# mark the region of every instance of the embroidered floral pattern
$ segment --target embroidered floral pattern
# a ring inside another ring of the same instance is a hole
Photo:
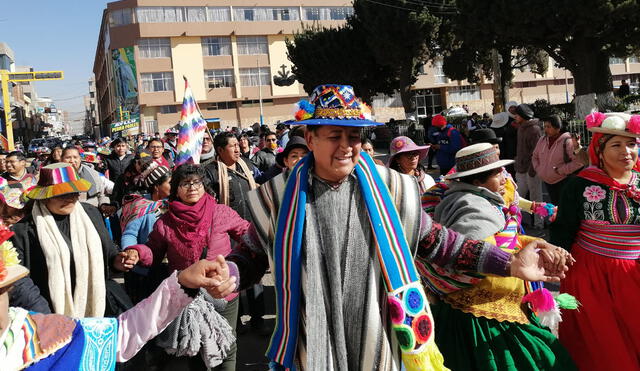
[[[583,195],[587,200],[589,203],[598,202],[602,200],[606,197],[606,193],[604,189],[599,186],[593,185],[585,188],[585,192],[584,190]]]
[[[595,185],[590,186],[586,187],[583,193],[583,197],[585,197],[587,201],[583,205],[585,213],[584,218],[586,220],[604,220],[605,216],[603,208],[603,204],[600,202],[606,198],[606,191],[599,186]]]

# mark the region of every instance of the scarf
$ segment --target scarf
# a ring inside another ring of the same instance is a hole
[[[584,169],[578,173],[578,176],[583,178],[606,186],[615,191],[623,194],[637,202],[640,202],[640,189],[635,185],[636,173],[632,173],[631,181],[627,184],[621,184],[612,178],[603,170],[595,166],[591,166]]]
[[[35,222],[38,239],[47,264],[50,295],[55,313],[77,318],[88,317],[100,317],[104,315],[106,290],[105,285],[105,267],[101,239],[91,221],[80,202],[76,202],[73,212],[69,215],[71,242],[72,246],[68,246],[57,226],[53,216],[42,202],[38,200],[33,207],[32,214]],[[75,290],[71,293],[71,254],[73,258],[75,269]]]
[[[401,349],[403,362],[408,371],[444,369],[443,359],[435,343],[433,334],[434,322],[406,238],[400,218],[389,191],[376,169],[373,160],[363,152],[355,169],[355,174],[363,197],[374,234],[378,259],[388,294],[387,310],[393,324],[393,329]],[[278,217],[273,251],[276,298],[278,313],[276,325],[267,354],[276,369],[294,369],[294,361],[298,337],[301,285],[302,249],[310,167],[313,162],[313,152],[297,163],[288,179]]]
[[[218,181],[220,193],[219,197],[222,204],[229,206],[229,192],[230,188],[228,174],[228,168],[222,161],[217,161],[218,171]],[[235,164],[240,167],[244,175],[237,173],[248,181],[251,190],[256,189],[257,185],[250,170],[244,160],[240,159]]]
[[[100,180],[99,178],[99,174],[94,170],[83,164],[82,164],[78,172],[79,177],[83,178],[91,183],[91,188],[87,192],[87,199],[95,196],[99,193],[97,185]]]
[[[134,195],[126,200],[122,208],[122,213],[120,222],[123,233],[129,222],[142,217],[148,214],[156,213],[160,214],[166,210],[168,205],[166,199],[155,201],[146,198],[140,195]]]
[[[203,246],[203,243],[208,237],[209,232],[213,223],[213,210],[216,203],[216,199],[206,192],[201,199],[194,205],[188,205],[178,200],[169,203],[168,211],[163,217],[164,222],[173,232],[171,236],[167,236],[170,244],[179,249],[193,250],[192,247]]]

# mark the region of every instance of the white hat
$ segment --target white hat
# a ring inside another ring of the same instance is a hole
[[[500,160],[497,149],[491,143],[479,143],[465,147],[458,151],[455,156],[456,168],[456,172],[452,174],[445,176],[445,179],[455,179],[464,177],[503,167],[514,162],[514,160]]]
[[[512,107],[516,107],[519,105],[518,102],[514,101],[508,101],[505,106],[505,110],[508,114],[510,117],[514,118],[514,115],[508,110]]]
[[[509,113],[505,112],[501,112],[494,115],[493,118],[492,122],[490,126],[492,128],[500,128],[504,126],[508,123],[509,119]]]

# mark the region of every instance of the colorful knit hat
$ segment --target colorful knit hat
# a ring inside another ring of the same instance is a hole
[[[308,101],[304,100],[299,101],[296,105],[295,119],[297,120],[296,124],[311,125],[330,125],[341,126],[362,127],[383,125],[384,124],[372,121],[371,110],[372,109],[355,96],[353,87],[347,85],[327,84],[316,87],[313,91]]]
[[[12,243],[9,239],[13,234],[5,224],[0,221],[0,289],[10,285],[11,285],[20,279],[27,276],[29,272],[24,266],[20,265],[20,261],[17,253]]]
[[[71,193],[87,192],[91,187],[91,183],[84,179],[80,178],[75,170],[70,164],[64,163],[56,163],[43,167],[40,171],[40,177],[38,183],[34,188],[27,192],[26,197],[30,199],[39,200],[47,199]]]
[[[148,188],[156,184],[157,181],[166,174],[172,172],[168,167],[161,165],[157,160],[152,160],[141,165],[141,173],[139,177],[139,185]]]

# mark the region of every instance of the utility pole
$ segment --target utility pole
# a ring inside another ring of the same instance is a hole
[[[258,76],[259,96],[259,100],[260,118],[260,126],[264,125],[263,112],[263,111],[262,88],[260,87],[262,86],[261,79],[259,63],[259,56],[257,56],[256,59],[257,72]]]
[[[0,76],[2,92],[2,98],[5,116],[6,128],[0,128],[1,130],[6,132],[6,137],[8,146],[7,150],[11,151],[15,149],[13,134],[13,123],[11,119],[10,97],[9,94],[9,82],[24,82],[50,80],[59,80],[64,78],[63,71],[45,71],[23,72],[10,72],[6,70],[0,70]]]

